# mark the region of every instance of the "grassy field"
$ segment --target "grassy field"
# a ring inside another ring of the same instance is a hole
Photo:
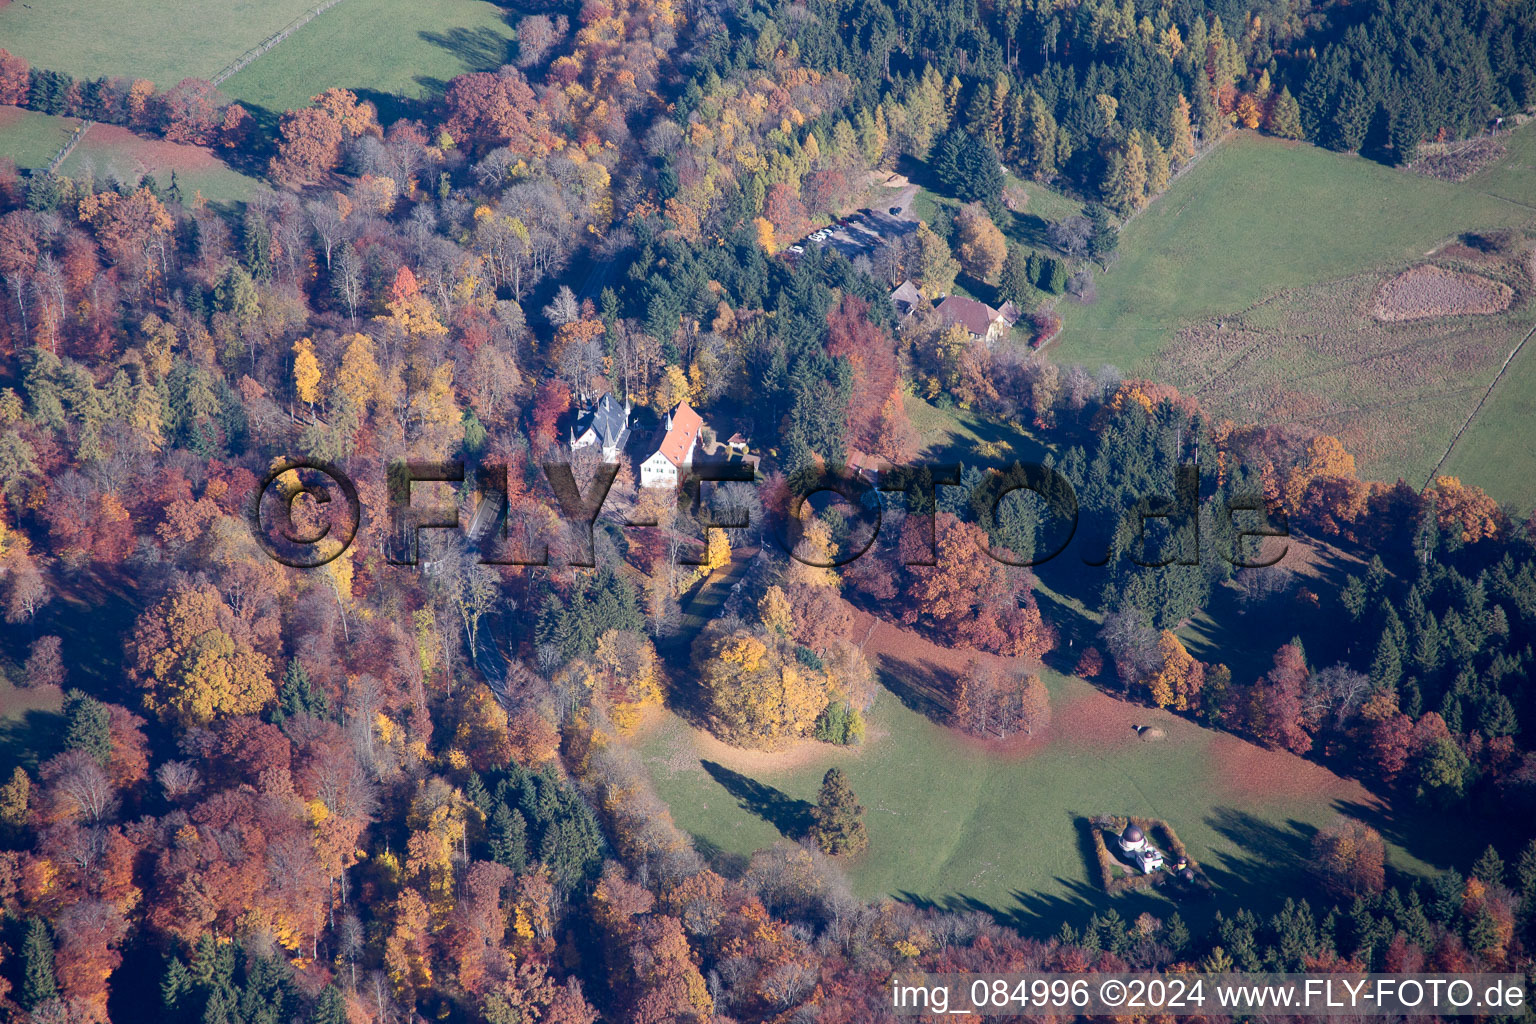
[[[1523,512],[1530,512],[1536,504],[1536,472],[1532,471],[1532,424],[1536,422],[1536,341],[1528,341],[1498,383],[1441,468],[1439,473],[1477,484],[1499,501],[1511,503]]]
[[[1531,206],[1536,206],[1536,121],[1526,125],[1504,137],[1507,152],[1504,156],[1468,179],[1464,185],[1475,190]]]
[[[78,123],[78,119],[58,117],[12,107],[0,107],[0,155],[15,162],[18,168],[27,169],[45,165],[60,149]]]
[[[1342,812],[1368,820],[1391,840],[1391,864],[1414,873],[1476,854],[1457,845],[1456,830],[1432,827],[1420,815],[1395,813],[1362,787],[1301,758],[1266,750],[1163,712],[1114,699],[1083,680],[1045,670],[1055,719],[1044,736],[986,744],[936,723],[949,677],[966,663],[967,653],[944,650],[862,613],[848,633],[871,656],[884,686],[869,717],[868,742],[852,750],[807,742],[773,754],[730,749],[671,713],[658,713],[634,740],[675,820],[728,870],[758,849],[802,835],[821,777],[832,764],[844,767],[867,814],[872,849],[847,865],[856,892],[869,899],[886,895],[947,906],[981,908],[1027,927],[1081,919],[1112,903],[1124,914],[1170,909],[1160,895],[1105,896],[1083,853],[1081,819],[1105,812],[1163,817],[1172,824],[1218,890],[1217,900],[1180,907],[1187,918],[1202,919],[1218,907],[1270,907],[1287,895],[1310,891],[1303,864],[1313,831]],[[1287,562],[1323,600],[1244,610],[1232,588],[1222,588],[1204,613],[1178,631],[1196,657],[1227,662],[1243,681],[1264,671],[1276,646],[1336,615],[1343,575],[1361,568],[1336,551],[1298,544]],[[1038,458],[1044,449],[1036,437],[973,415],[908,398],[906,408],[932,459],[970,459],[981,442],[1003,443],[1014,457]],[[1065,637],[1085,639],[1096,629],[1097,612],[1078,597],[1103,583],[1069,554],[1041,570],[1040,604]],[[1132,726],[1160,729],[1164,738],[1149,743]],[[1340,654],[1319,646],[1308,652],[1324,664]]]
[[[1062,305],[1065,327],[1051,355],[1060,363],[1113,364],[1126,371],[1142,371],[1183,326],[1221,314],[1236,313],[1277,292],[1344,277],[1375,266],[1424,254],[1461,232],[1482,227],[1522,225],[1536,216],[1536,211],[1472,188],[1399,171],[1363,159],[1244,133],[1228,139],[1124,229],[1119,260],[1101,278],[1098,301],[1090,306]]]
[[[1536,472],[1531,472],[1530,424],[1536,421],[1536,342],[1528,342],[1510,365],[1443,465],[1441,472],[1477,483],[1499,500],[1510,502],[1527,511],[1536,505]],[[1508,138],[1506,156],[1467,181],[1466,186],[1536,207],[1536,123],[1526,125]]]
[[[315,6],[320,0],[229,0],[192,7],[169,0],[36,0],[32,3],[12,2],[0,8],[0,40],[6,49],[38,66],[67,72],[77,77],[117,76],[150,78],[164,89],[187,77],[211,77],[245,51],[276,32],[294,18]]]
[[[107,125],[94,125],[60,167],[61,173],[77,177],[89,166],[99,181],[114,178],[127,179],[151,176],[162,186],[168,186],[174,171],[185,202],[190,203],[197,192],[212,204],[223,205],[244,201],[260,184],[257,180],[231,168],[211,150],[139,137],[126,129]]]
[[[20,688],[0,673],[0,777],[8,780],[14,765],[20,764],[35,773],[37,766],[57,751],[62,739],[62,692],[58,687]]]
[[[152,176],[162,186],[169,184],[173,170],[187,202],[199,191],[211,203],[224,206],[244,200],[259,182],[229,166],[212,150],[143,137],[116,126],[98,124],[91,127],[60,168],[60,173],[79,178],[88,168],[100,185],[111,180],[134,180]],[[0,152],[26,171],[43,167],[58,151],[78,123],[76,119],[0,107]]]
[[[1196,397],[1211,414],[1241,422],[1285,423],[1337,436],[1356,458],[1362,478],[1391,481],[1401,478],[1421,487],[1517,342],[1533,325],[1530,275],[1521,258],[1490,260],[1459,245],[1435,254],[1436,265],[1506,282],[1520,298],[1509,313],[1439,317],[1385,324],[1372,315],[1373,297],[1399,267],[1281,293],[1247,310],[1182,329],[1150,362],[1150,375]],[[1507,492],[1527,502],[1536,495],[1523,485]]]
[[[224,83],[223,91],[240,102],[278,112],[306,105],[311,97],[331,87],[345,87],[378,104],[385,118],[397,112],[398,97],[409,100],[440,94],[449,79],[464,72],[495,69],[508,61],[513,34],[505,9],[481,0],[344,0]]]
[[[1169,821],[1218,890],[1218,900],[1181,910],[1193,918],[1217,907],[1269,907],[1288,894],[1307,891],[1301,862],[1314,830],[1344,812],[1367,819],[1391,839],[1390,861],[1398,870],[1423,871],[1449,854],[1467,855],[1447,840],[1455,831],[1393,814],[1360,787],[1296,757],[1265,751],[1174,717],[1114,700],[1078,679],[1047,673],[1056,719],[1045,736],[999,745],[971,740],[922,716],[890,690],[882,690],[869,719],[869,740],[857,749],[808,744],[776,755],[734,751],[667,713],[650,722],[636,741],[676,822],[729,865],[774,842],[799,835],[826,768],[841,765],[866,811],[872,847],[847,865],[856,891],[868,899],[886,895],[943,905],[984,908],[1024,925],[1081,919],[1112,902],[1130,916],[1161,896],[1104,896],[1083,853],[1081,818],[1106,812],[1158,816]],[[1132,724],[1161,729],[1166,738],[1151,743],[1137,735]],[[894,663],[881,657],[882,678],[892,683]]]

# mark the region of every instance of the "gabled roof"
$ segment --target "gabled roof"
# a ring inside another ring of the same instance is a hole
[[[895,289],[891,293],[890,297],[898,313],[903,316],[910,314],[923,300],[922,294],[914,283],[910,279],[904,281]]]
[[[603,447],[616,447],[621,444],[628,427],[628,418],[625,410],[613,397],[611,393],[605,393],[592,410],[582,415],[578,422],[578,435],[584,434],[587,429],[593,430]]]
[[[937,311],[945,325],[962,324],[974,335],[983,336],[987,334],[992,323],[1002,317],[1001,313],[986,304],[971,298],[960,296],[949,296],[937,307]]]
[[[688,456],[703,425],[702,417],[684,400],[668,416],[669,427],[659,446],[659,452],[675,466],[681,468]]]

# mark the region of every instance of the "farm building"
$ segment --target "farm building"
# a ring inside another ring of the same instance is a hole
[[[966,328],[974,340],[996,341],[1003,337],[1021,315],[1011,302],[1005,302],[1001,309],[996,309],[978,300],[962,296],[950,296],[942,301],[937,307],[938,314],[946,327],[959,324]]]
[[[640,487],[676,487],[684,470],[692,464],[703,423],[702,417],[684,400],[665,416],[664,430],[655,452],[640,464]]]

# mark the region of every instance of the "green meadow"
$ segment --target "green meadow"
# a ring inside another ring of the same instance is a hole
[[[343,0],[224,83],[223,91],[243,103],[277,113],[306,105],[311,97],[331,87],[345,87],[378,104],[383,118],[399,113],[393,104],[442,94],[448,80],[466,72],[492,70],[511,60],[513,35],[509,10],[481,0]]]
[[[188,77],[211,78],[241,54],[283,28],[291,20],[316,6],[321,0],[229,0],[192,6],[170,0],[37,0],[31,3],[13,2],[0,7],[0,45],[37,66],[65,72],[79,78],[114,76],[152,79],[163,90]]]
[[[1142,367],[1183,327],[1220,314],[1238,312],[1277,292],[1343,277],[1378,265],[1424,255],[1465,230],[1527,224],[1536,211],[1467,184],[1453,184],[1310,146],[1240,132],[1224,141],[1127,225],[1121,236],[1119,257],[1100,279],[1098,302],[1088,306],[1061,303],[1066,328],[1051,348],[1060,363],[1113,364],[1130,373]]]
[[[8,107],[0,107],[0,157],[13,161],[19,169],[29,169],[46,165],[64,144],[80,121],[74,118],[57,117],[37,112]]]
[[[1136,814],[1168,820],[1215,888],[1216,897],[1180,910],[1195,918],[1215,907],[1268,907],[1289,895],[1312,894],[1304,865],[1313,832],[1343,812],[1367,820],[1389,838],[1391,867],[1417,873],[1469,851],[1457,848],[1455,832],[1414,815],[1396,815],[1359,786],[1292,755],[1266,751],[1174,716],[1113,700],[1082,680],[1046,672],[1056,719],[1042,737],[1001,745],[982,743],[936,723],[903,701],[912,700],[901,664],[881,658],[882,677],[887,683],[870,715],[867,741],[854,749],[812,743],[779,755],[736,752],[703,735],[669,712],[650,722],[635,741],[677,823],[727,871],[740,866],[754,851],[802,834],[823,774],[833,764],[843,768],[865,810],[871,848],[845,864],[856,894],[982,909],[1023,924],[1081,919],[1111,903],[1124,912],[1169,905],[1161,895],[1104,895],[1086,857],[1084,819],[1099,814]]]

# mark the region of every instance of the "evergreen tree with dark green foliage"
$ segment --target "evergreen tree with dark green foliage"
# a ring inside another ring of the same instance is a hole
[[[1029,260],[1021,246],[1010,243],[1001,273],[999,288],[999,295],[1003,300],[1012,302],[1021,310],[1025,310],[1032,294]]]
[[[1426,912],[1433,922],[1444,924],[1454,921],[1462,906],[1464,889],[1464,877],[1454,868],[1449,868],[1434,877],[1431,882]]]
[[[978,201],[989,206],[1000,205],[1004,181],[1004,174],[995,149],[986,138],[956,127],[944,136],[938,145],[934,165],[935,174],[951,193],[963,201]]]
[[[595,876],[608,849],[597,820],[580,794],[549,767],[535,774],[514,765],[503,771],[488,774],[487,781],[496,805],[487,830],[485,856],[518,872],[530,865],[533,850],[548,869],[555,885],[567,892]]]
[[[1303,139],[1303,130],[1299,105],[1287,87],[1282,86],[1281,91],[1274,101],[1269,117],[1268,127],[1271,134],[1284,139]]]
[[[1091,203],[1085,209],[1085,215],[1089,218],[1091,225],[1091,233],[1088,240],[1087,255],[1101,264],[1118,249],[1119,232],[1114,223],[1109,208],[1101,203]]]
[[[1490,908],[1485,905],[1479,908],[1468,928],[1466,942],[1468,949],[1480,955],[1485,955],[1500,948],[1502,941],[1498,924]]]
[[[316,1001],[310,1017],[311,1024],[348,1024],[345,999],[340,989],[333,983],[323,989]]]
[[[1045,267],[1045,261],[1039,253],[1031,252],[1026,260],[1026,272],[1029,283],[1037,287],[1044,288],[1043,282]]]
[[[465,795],[472,804],[488,817],[492,815],[496,806],[494,799],[485,784],[482,777],[479,773],[471,771],[465,786]]]
[[[102,765],[106,765],[111,753],[110,715],[106,706],[92,697],[78,690],[72,690],[66,695],[63,707],[66,720],[64,744],[66,750],[82,750]]]
[[[185,962],[178,956],[172,954],[161,983],[161,994],[163,1007],[169,1020],[176,1022],[187,1020],[186,1007],[194,982]]]
[[[1164,923],[1162,939],[1169,949],[1174,959],[1180,959],[1190,947],[1191,935],[1188,926],[1175,910]]]
[[[296,658],[289,660],[284,672],[277,703],[270,712],[274,724],[281,724],[288,716],[307,715],[318,718],[326,718],[329,713],[329,699],[324,690],[313,684],[300,661]]]
[[[1058,295],[1065,291],[1068,278],[1068,271],[1066,261],[1060,258],[1051,257],[1045,261],[1044,279],[1042,283],[1043,290]]]
[[[520,811],[509,808],[507,804],[500,803],[492,818],[490,827],[489,850],[491,859],[515,872],[526,870],[528,859],[527,823]]]
[[[260,281],[269,282],[273,276],[274,266],[271,252],[272,242],[271,233],[265,218],[253,211],[247,214],[244,223],[244,263],[251,276]]]
[[[65,73],[48,69],[32,68],[30,74],[29,90],[27,94],[28,104],[31,108],[48,114],[59,115],[66,113],[69,93],[74,83],[73,78]]]
[[[1522,899],[1528,903],[1536,904],[1536,840],[1532,840],[1522,852],[1516,867],[1516,884]]]
[[[1116,956],[1124,955],[1130,945],[1130,930],[1116,908],[1111,907],[1099,918],[1096,929],[1100,948]]]
[[[604,565],[595,573],[578,573],[566,595],[551,587],[546,593],[535,629],[536,642],[558,647],[566,659],[589,657],[595,652],[598,640],[609,630],[644,631],[644,622],[633,587],[626,578]]]
[[[1474,864],[1471,870],[1471,876],[1490,886],[1500,886],[1504,884],[1506,868],[1503,860],[1493,845],[1489,845]]]
[[[40,917],[31,917],[29,921],[22,948],[22,983],[20,993],[21,1004],[28,1009],[32,1009],[42,1002],[56,997],[59,993],[54,967],[54,948],[46,922]]]
[[[816,805],[812,812],[812,836],[823,851],[831,855],[854,855],[868,847],[868,834],[862,819],[864,809],[858,802],[842,770],[834,766],[825,774]]]
[[[1216,923],[1216,934],[1218,942],[1239,970],[1246,971],[1258,970],[1261,962],[1257,942],[1258,921],[1251,911],[1243,907],[1230,918],[1225,918],[1218,912]]]

